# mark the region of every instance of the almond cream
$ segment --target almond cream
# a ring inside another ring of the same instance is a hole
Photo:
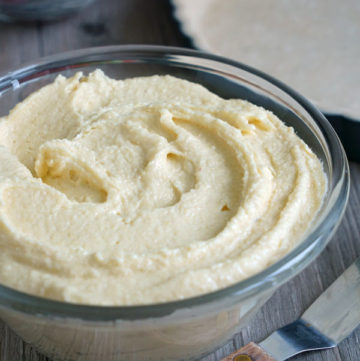
[[[326,187],[326,179],[320,161],[300,138],[271,112],[242,100],[225,100],[210,92],[202,86],[169,76],[156,76],[113,81],[98,70],[86,77],[79,73],[68,79],[60,75],[53,83],[42,88],[17,105],[0,123],[0,283],[35,295],[71,302],[102,305],[127,305],[155,303],[181,299],[217,290],[255,274],[283,256],[300,240],[320,207]]]

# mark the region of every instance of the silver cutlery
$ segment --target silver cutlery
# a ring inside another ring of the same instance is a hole
[[[271,334],[264,340],[258,344],[251,342],[220,361],[283,361],[303,352],[332,348],[336,346],[354,330],[360,324],[360,257],[329,287],[323,292],[298,320],[279,329]]]

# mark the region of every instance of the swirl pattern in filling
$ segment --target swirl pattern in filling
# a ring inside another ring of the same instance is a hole
[[[181,299],[213,291],[232,284],[258,272],[285,255],[304,235],[321,205],[327,182],[320,161],[300,138],[271,112],[242,100],[225,100],[210,92],[202,86],[169,76],[155,76],[118,81],[109,78],[98,70],[85,77],[80,73],[69,79],[59,76],[55,81],[29,96],[0,121],[0,283],[35,295],[71,302],[104,305],[127,305],[155,303]]]

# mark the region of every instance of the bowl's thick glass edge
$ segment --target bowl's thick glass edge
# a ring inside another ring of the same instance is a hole
[[[103,321],[121,319],[140,319],[165,316],[181,309],[186,309],[218,302],[221,299],[227,298],[230,305],[252,296],[260,290],[264,291],[270,288],[283,283],[292,277],[312,261],[321,251],[325,246],[339,223],[345,209],[349,192],[349,170],[344,150],[336,134],[322,114],[307,100],[284,84],[268,75],[241,63],[203,52],[187,49],[173,47],[141,45],[127,45],[125,46],[110,46],[78,50],[48,57],[41,59],[35,64],[26,65],[22,68],[8,73],[0,77],[0,97],[3,90],[9,87],[16,87],[18,81],[49,66],[66,66],[68,60],[80,61],[85,58],[90,62],[106,58],[112,53],[125,55],[132,54],[158,56],[166,57],[173,56],[186,56],[209,60],[219,64],[223,63],[244,70],[264,79],[284,91],[302,106],[316,122],[326,139],[333,163],[342,166],[334,169],[332,189],[330,203],[325,211],[325,216],[316,226],[312,233],[308,234],[308,239],[300,244],[284,257],[263,271],[245,280],[223,289],[204,295],[178,301],[152,305],[111,307],[70,304],[30,295],[0,285],[0,307],[7,307],[15,311],[54,317],[70,317],[95,321]],[[325,238],[321,232],[328,227],[329,218],[332,223],[332,230]],[[292,263],[290,271],[288,265]]]

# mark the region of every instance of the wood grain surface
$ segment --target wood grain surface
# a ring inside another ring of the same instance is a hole
[[[93,5],[69,18],[50,23],[0,24],[0,74],[43,56],[79,48],[115,44],[157,44],[190,47],[191,43],[181,32],[177,23],[173,18],[171,5],[165,0],[98,0]],[[360,255],[360,163],[351,163],[352,186],[349,202],[345,216],[338,230],[328,246],[312,264],[295,278],[279,289],[247,327],[224,346],[200,361],[217,361],[250,341],[259,342],[271,332],[297,318],[317,297],[327,287]],[[0,321],[0,361],[52,361],[38,353],[14,334],[5,324]],[[360,361],[360,328],[335,349],[305,354],[293,358],[294,361]]]

